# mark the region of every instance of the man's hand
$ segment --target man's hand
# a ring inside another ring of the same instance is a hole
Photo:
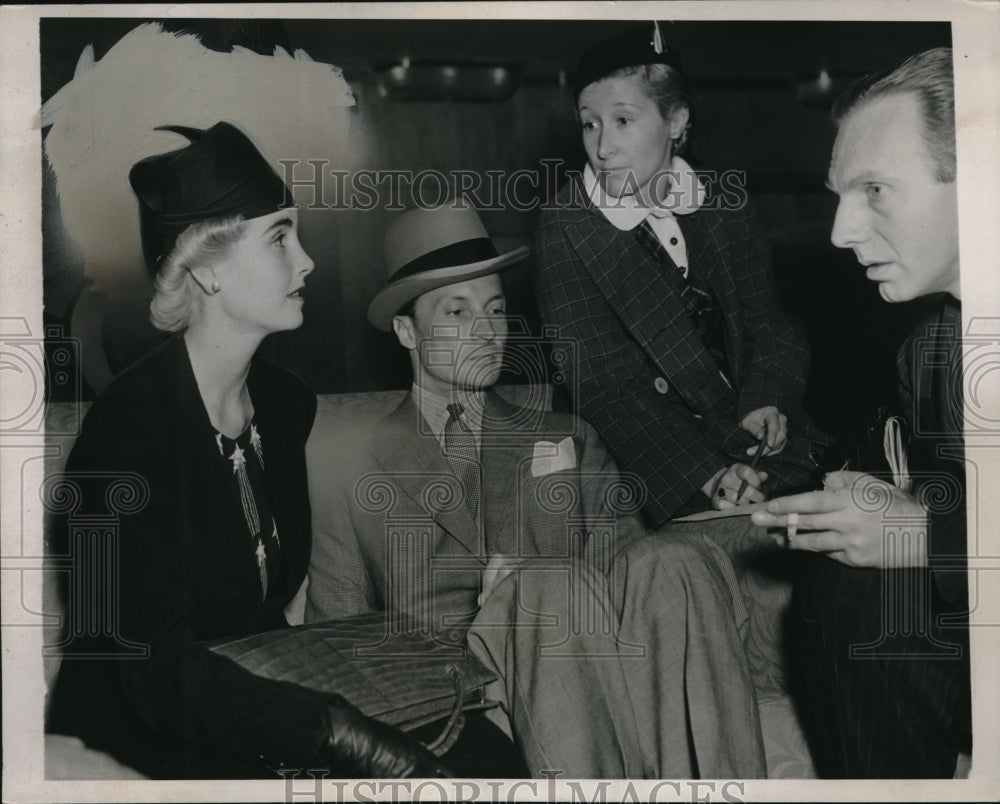
[[[741,421],[741,427],[751,433],[755,438],[759,440],[766,435],[766,442],[768,449],[767,455],[773,455],[782,451],[787,441],[787,417],[774,406],[765,406],[749,412]],[[747,454],[752,456],[757,452],[758,446],[754,445],[747,449]]]
[[[702,488],[702,492],[711,499],[713,509],[724,510],[740,505],[761,502],[766,498],[760,488],[768,477],[768,472],[756,470],[745,464],[736,463],[729,467],[719,470]],[[746,486],[741,496],[737,497],[744,480],[746,481]]]
[[[901,539],[888,546],[885,539],[885,523],[894,520],[909,520],[900,524],[900,529],[911,529],[924,533],[926,529],[926,511],[913,496],[866,473],[840,471],[826,475],[823,490],[774,499],[767,504],[766,510],[752,513],[752,521],[759,526],[773,528],[789,528],[789,533],[775,535],[791,548],[825,553],[831,558],[853,567],[908,567],[927,566],[926,538],[912,539],[904,550]]]

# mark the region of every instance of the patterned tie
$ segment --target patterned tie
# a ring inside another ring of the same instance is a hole
[[[689,273],[680,267],[680,274],[673,282],[679,293],[682,303],[689,314],[695,319],[700,308],[703,294],[695,287]],[[666,250],[661,244],[647,217],[643,220],[636,232],[638,238],[647,251],[664,267],[666,261],[664,257]],[[671,274],[676,275],[672,270]]]
[[[480,488],[480,469],[474,434],[461,418],[464,409],[461,404],[454,403],[447,405],[449,417],[444,429],[444,451],[453,471],[461,483],[464,491],[466,503],[473,517],[477,517]]]
[[[673,260],[660,242],[647,217],[635,231],[638,239],[643,246],[663,268],[668,269],[668,279],[672,283],[706,348],[727,383],[732,386],[725,349],[725,328],[721,308],[715,296],[707,287],[696,272],[689,269],[685,278],[683,269],[679,272],[673,269]]]

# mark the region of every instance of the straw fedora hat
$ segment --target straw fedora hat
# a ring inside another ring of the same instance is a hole
[[[391,224],[385,235],[384,250],[387,283],[371,302],[367,314],[369,322],[381,330],[390,331],[393,318],[404,305],[429,290],[497,272],[523,260],[529,251],[525,245],[500,255],[475,210],[470,207],[458,207],[450,204],[432,208],[419,208],[404,213]]]

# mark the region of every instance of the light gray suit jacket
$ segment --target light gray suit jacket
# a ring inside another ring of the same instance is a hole
[[[461,498],[459,483],[411,395],[370,430],[310,464],[311,497],[329,500],[313,510],[313,545],[305,616],[307,622],[333,619],[367,611],[390,610],[413,616],[452,640],[461,639],[476,613],[482,573],[491,554],[546,557],[555,564],[587,550],[588,559],[607,568],[613,551],[645,532],[634,514],[644,502],[637,481],[622,476],[592,427],[573,415],[519,409],[490,391],[486,394],[481,448],[483,487],[478,524]]]

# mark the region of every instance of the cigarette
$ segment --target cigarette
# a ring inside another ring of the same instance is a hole
[[[787,515],[786,529],[786,536],[789,540],[796,535],[799,522],[799,514],[796,512],[792,512]]]

